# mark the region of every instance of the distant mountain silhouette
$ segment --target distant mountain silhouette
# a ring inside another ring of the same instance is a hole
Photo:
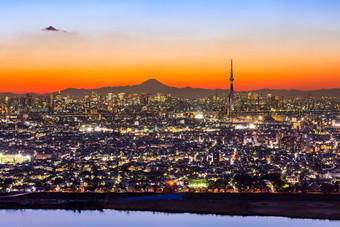
[[[157,80],[155,79],[150,79],[140,84],[139,86],[142,86],[146,88],[161,88],[168,87]]]
[[[138,94],[147,93],[155,95],[155,94],[160,93],[165,95],[170,94],[175,97],[188,98],[203,98],[207,97],[211,95],[224,95],[230,91],[226,89],[212,89],[194,88],[188,87],[180,88],[167,86],[155,79],[150,79],[138,85],[133,85],[110,87],[105,87],[94,89],[86,89],[68,88],[61,91],[61,95],[65,96],[69,95],[71,97],[78,98],[82,98],[87,91],[89,93],[93,91],[105,96],[109,93],[116,93]],[[236,93],[247,93],[251,92],[263,95],[271,94],[275,96],[298,97],[302,97],[310,95],[317,97],[323,96],[334,97],[340,97],[340,91],[339,87],[334,89],[324,89],[307,91],[295,90],[286,90],[268,89],[264,89],[249,91],[236,91]],[[14,93],[5,92],[7,93],[0,93],[1,96],[7,96],[12,97],[18,95]],[[50,95],[50,93],[44,94],[28,93],[34,96],[41,96]],[[20,94],[19,96],[27,95],[25,94]],[[55,95],[58,92],[54,92]]]
[[[94,89],[81,89],[69,88],[61,91],[61,95],[79,98],[83,97],[85,92],[90,92],[92,91],[97,92],[102,95],[106,95],[109,93],[111,93],[143,94],[143,93],[156,95],[154,94],[160,93],[165,95],[170,94],[175,97],[195,98],[206,97],[210,95],[214,95],[216,94],[221,95],[226,92],[226,90],[218,89],[214,90],[210,89],[192,88],[191,87],[179,88],[167,86],[155,79],[150,79],[138,85],[132,85],[112,87],[105,87]]]

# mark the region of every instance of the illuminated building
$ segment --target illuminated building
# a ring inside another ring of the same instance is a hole
[[[205,179],[191,179],[193,180],[189,180],[188,185],[189,188],[207,188],[209,186],[209,182]]]
[[[31,157],[29,156],[23,156],[20,154],[16,155],[0,155],[0,164],[15,164],[24,162],[29,161],[31,161]]]

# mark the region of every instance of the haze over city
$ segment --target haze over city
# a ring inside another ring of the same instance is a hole
[[[181,87],[187,86],[205,88],[228,88],[227,80],[229,67],[229,58],[234,57],[237,77],[237,85],[234,90],[250,90],[263,88],[308,90],[339,87],[340,31],[339,1],[330,0],[322,1],[213,1],[174,1],[86,1],[29,1],[1,2],[0,12],[2,16],[0,36],[0,74],[2,78],[0,92],[15,92],[19,93],[32,92],[40,93],[53,92],[71,87],[78,88],[95,88],[107,86],[130,85],[138,84],[150,78],[155,78],[170,86]]]

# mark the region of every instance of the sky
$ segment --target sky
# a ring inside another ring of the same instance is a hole
[[[13,92],[20,93],[31,92],[42,93],[56,91],[71,87],[78,88],[95,88],[107,86],[136,85],[152,77],[169,86],[183,87],[220,88],[225,89],[229,87],[230,59],[233,58],[234,70],[234,89],[238,91],[267,88],[274,89],[291,89],[310,90],[328,88],[340,88],[340,1],[336,0],[195,0],[176,0],[162,1],[150,0],[68,1],[64,0],[54,1],[44,0],[0,1],[0,79],[0,92]],[[52,25],[57,31],[47,31],[43,29]]]

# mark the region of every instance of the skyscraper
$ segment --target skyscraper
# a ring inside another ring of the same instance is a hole
[[[233,82],[234,80],[233,75],[233,71],[232,58],[231,60],[231,64],[230,79],[230,90],[229,99],[230,111],[233,111],[234,109],[234,95]]]

